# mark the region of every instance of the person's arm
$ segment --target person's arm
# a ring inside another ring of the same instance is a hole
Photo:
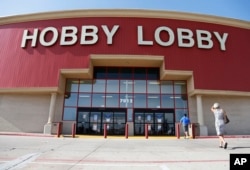
[[[211,110],[213,113],[214,111],[214,109],[212,105]]]
[[[223,108],[223,115],[226,116],[226,112]]]
[[[183,116],[180,120],[180,124],[182,124],[183,118]]]

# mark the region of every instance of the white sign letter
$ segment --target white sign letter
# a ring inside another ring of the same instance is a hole
[[[239,164],[237,165],[241,165],[240,160],[239,162],[239,158],[236,158],[234,164],[234,165]]]
[[[138,45],[153,45],[153,41],[144,41],[143,38],[143,27],[142,26],[138,26],[137,28],[138,38]]]
[[[211,36],[212,37],[210,32],[203,30],[196,30],[197,37],[198,47],[198,48],[211,49],[213,46],[213,41],[211,40]],[[205,42],[206,42],[206,44],[202,43]],[[201,36],[204,35],[206,36]]]
[[[92,26],[90,25],[88,26],[82,26],[82,29],[81,42],[80,44],[87,44],[87,45],[94,44],[98,41],[98,35],[97,37],[98,29],[96,26]],[[87,37],[92,37],[92,39],[90,40],[87,39]]]
[[[102,28],[105,33],[107,37],[107,44],[112,44],[114,34],[115,34],[119,27],[119,25],[112,26],[114,27],[112,28],[111,33],[109,30],[107,26],[106,25],[102,25]]]
[[[35,47],[37,41],[38,29],[36,29],[38,28],[34,29],[33,35],[28,35],[29,31],[28,30],[24,30],[22,40],[21,47],[24,48],[26,47],[26,41],[30,39],[31,41],[32,39],[31,47]]]
[[[193,47],[194,45],[194,39],[192,38],[193,36],[193,32],[191,30],[182,28],[177,28],[178,42],[178,46],[181,47]],[[185,42],[183,41],[186,40]]]
[[[77,28],[73,26],[69,26],[65,27],[62,27],[61,37],[60,41],[60,45],[72,45],[76,43],[77,39],[76,32],[77,34]],[[67,38],[71,40],[66,40]]]
[[[160,27],[156,29],[155,34],[155,39],[158,44],[162,46],[169,46],[173,44],[174,42],[174,32],[168,27]],[[160,37],[160,33],[163,31],[166,31],[167,32],[169,36],[169,40],[165,42],[162,41]]]
[[[247,159],[245,158],[241,158],[241,161],[242,165],[247,162]]]
[[[220,44],[220,49],[223,51],[227,50],[226,49],[225,45],[228,35],[228,33],[223,33],[222,38],[218,32],[214,32],[215,35]]]
[[[41,32],[40,37],[39,39],[41,44],[44,46],[49,46],[53,45],[56,41],[58,37],[58,32],[56,28],[52,27],[48,27],[46,28]],[[47,32],[49,32],[50,30],[53,34],[53,35],[52,39],[48,42],[45,41],[45,37]]]

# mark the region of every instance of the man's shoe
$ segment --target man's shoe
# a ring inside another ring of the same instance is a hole
[[[227,144],[227,141],[224,145],[224,149],[227,149],[228,142]]]

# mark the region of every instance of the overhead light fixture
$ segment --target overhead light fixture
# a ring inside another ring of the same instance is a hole
[[[72,80],[71,83],[74,84],[78,84],[78,80]]]
[[[78,97],[85,98],[89,98],[91,96],[87,95],[81,95]]]
[[[182,98],[179,96],[170,96],[171,99],[175,98],[176,99]]]
[[[112,98],[114,96],[101,96],[104,98]]]
[[[123,81],[123,84],[135,84],[135,82],[131,81]]]
[[[159,85],[161,83],[158,81],[149,81],[149,84],[154,85]]]
[[[159,96],[148,96],[148,98],[155,99],[159,98]]]

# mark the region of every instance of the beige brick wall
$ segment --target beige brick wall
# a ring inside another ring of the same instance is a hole
[[[246,97],[224,96],[218,96],[220,97],[212,96],[202,96],[203,111],[204,117],[204,122],[208,129],[208,135],[216,135],[214,124],[214,118],[213,114],[210,110],[211,106],[216,102],[220,103],[222,108],[226,111],[230,120],[230,123],[226,125],[226,129],[227,135],[250,135],[250,122],[249,124],[250,116],[250,97]],[[190,117],[192,122],[197,122],[196,98],[192,96],[189,100]]]
[[[44,125],[45,125],[48,119],[48,115],[50,100],[50,95],[40,95],[10,94],[1,94],[0,97],[0,131],[3,132],[29,132],[38,133],[43,132]]]
[[[43,133],[44,127],[48,120],[51,95],[49,94],[0,94],[0,132],[17,132],[38,133]],[[62,95],[58,95],[57,98],[56,107],[54,121],[61,121],[62,115],[62,104],[63,102]]]

